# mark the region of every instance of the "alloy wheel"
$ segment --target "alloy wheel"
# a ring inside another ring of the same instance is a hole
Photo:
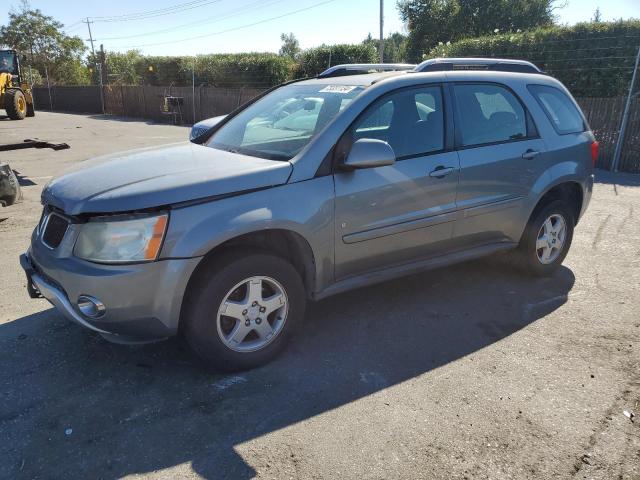
[[[548,217],[542,225],[538,233],[536,243],[536,251],[538,260],[545,265],[553,263],[559,257],[563,250],[565,244],[567,233],[567,226],[566,221],[562,215],[555,213]]]
[[[243,353],[256,351],[262,349],[271,343],[282,331],[286,321],[289,309],[289,302],[285,291],[281,284],[274,279],[266,276],[254,276],[240,282],[227,292],[217,312],[217,329],[219,337],[225,345],[232,350]]]

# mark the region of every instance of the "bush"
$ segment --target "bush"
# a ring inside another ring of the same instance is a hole
[[[267,53],[249,53],[247,54],[232,54],[204,55],[196,57],[196,84],[204,84],[225,87],[246,87],[267,88],[287,81],[292,75],[295,68],[295,63],[290,57]],[[181,63],[182,71],[187,74],[190,82],[193,59],[184,58]]]
[[[373,63],[377,62],[377,52],[375,47],[370,44],[340,44],[329,46],[325,45],[303,51],[300,55],[299,62],[296,74],[297,78],[316,76],[331,66],[347,63]]]
[[[524,32],[509,33],[466,39],[454,43],[438,45],[426,54],[423,58],[448,57],[492,57],[517,58],[531,61],[548,73],[562,81],[577,97],[612,97],[626,94],[629,86],[640,37],[640,21],[636,20],[627,21],[582,23],[571,27],[561,26],[534,29]]]
[[[269,53],[223,54],[202,55],[195,57],[142,56],[136,50],[123,54],[110,52],[107,56],[107,65],[110,83],[155,85],[162,86],[188,86],[192,84],[192,73],[195,59],[195,85],[202,85],[226,87],[269,87],[283,82],[292,77],[296,64],[289,58]]]
[[[372,63],[377,61],[377,50],[373,45],[356,44],[346,45],[323,46],[307,50],[301,53],[297,62],[289,56],[267,53],[216,54],[187,57],[143,56],[135,50],[125,53],[108,53],[106,58],[109,83],[154,85],[159,86],[190,86],[192,82],[192,73],[195,59],[195,84],[231,88],[253,87],[265,89],[292,79],[319,74],[331,65],[346,63]]]

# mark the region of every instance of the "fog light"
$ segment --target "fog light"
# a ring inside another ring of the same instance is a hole
[[[93,297],[85,295],[78,296],[77,306],[80,311],[85,317],[92,318],[99,318],[103,316],[106,312],[106,308],[104,304],[97,299]]]

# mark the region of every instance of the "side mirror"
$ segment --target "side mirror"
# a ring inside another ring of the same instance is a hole
[[[395,163],[396,157],[392,148],[388,143],[381,140],[373,139],[360,139],[353,144],[349,153],[342,167],[345,170],[349,171],[357,169],[362,169],[373,168],[392,165]]]
[[[196,143],[200,143],[205,134],[209,132],[212,128],[219,124],[221,121],[225,119],[227,115],[224,115],[204,120],[193,125],[190,134],[189,138],[191,142]]]

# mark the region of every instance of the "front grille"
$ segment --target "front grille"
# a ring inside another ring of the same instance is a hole
[[[54,249],[58,247],[62,241],[67,230],[69,223],[66,219],[56,214],[50,213],[45,221],[44,230],[42,233],[42,242],[50,248]]]

